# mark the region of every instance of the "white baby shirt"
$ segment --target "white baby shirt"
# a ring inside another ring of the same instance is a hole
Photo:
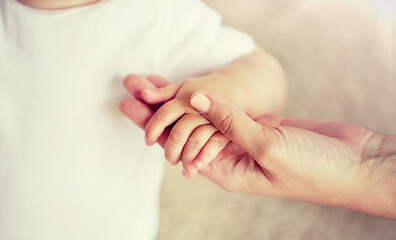
[[[118,110],[118,103],[129,95],[122,85],[122,78],[130,72],[145,75],[153,73],[160,74],[174,81],[207,73],[254,50],[254,43],[250,37],[233,29],[222,26],[220,16],[198,0],[105,0],[92,5],[61,10],[40,10],[25,6],[15,0],[1,0],[0,5],[0,240],[143,240],[155,238],[158,225],[159,192],[164,161],[159,147],[149,148],[144,145],[144,133]]]

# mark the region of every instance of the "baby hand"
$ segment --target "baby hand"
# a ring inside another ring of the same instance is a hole
[[[146,135],[146,142],[149,146],[155,143],[167,127],[171,127],[171,131],[164,147],[165,155],[166,159],[173,164],[177,164],[181,160],[183,165],[183,175],[188,178],[193,176],[201,169],[210,163],[221,151],[227,144],[230,141],[202,115],[190,106],[190,97],[192,93],[204,87],[198,79],[192,79],[179,84],[171,85],[155,89],[146,89],[141,91],[141,96],[143,100],[149,104],[163,104],[154,114],[148,122],[145,129]]]

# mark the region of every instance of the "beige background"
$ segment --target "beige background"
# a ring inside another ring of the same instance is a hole
[[[321,0],[206,0],[206,2],[222,14],[226,23],[249,33],[265,48],[277,57],[284,66],[289,80],[290,92],[286,114],[290,116],[324,118],[354,123],[385,134],[396,134],[396,35],[394,18],[389,17],[390,5],[396,5],[392,0],[373,1],[365,0]],[[251,196],[227,193],[201,176],[186,181],[181,175],[180,168],[168,166],[164,179],[161,206],[161,224],[158,240],[210,240],[225,239],[229,240],[244,239],[252,240],[259,239],[353,239],[360,240],[371,239],[392,240],[396,239],[396,221],[388,220],[346,210],[337,209],[301,202],[262,196]]]

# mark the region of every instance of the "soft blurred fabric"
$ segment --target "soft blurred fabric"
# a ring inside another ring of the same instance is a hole
[[[251,34],[259,44],[278,58],[284,67],[289,80],[289,98],[285,113],[289,116],[322,118],[353,123],[384,134],[396,134],[396,2],[389,0],[204,0],[223,15],[225,24],[233,26]],[[371,239],[392,240],[396,239],[396,221],[371,216],[346,210],[331,208],[302,202],[263,196],[250,196],[225,192],[199,175],[188,181],[182,177],[180,168],[168,165],[163,184],[161,207],[161,226],[157,240],[193,240],[282,239],[330,239],[367,240]]]

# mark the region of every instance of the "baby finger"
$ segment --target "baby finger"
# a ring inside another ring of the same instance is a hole
[[[224,148],[228,143],[230,141],[219,131],[212,135],[212,136],[194,161],[194,166],[199,170],[211,163]]]

